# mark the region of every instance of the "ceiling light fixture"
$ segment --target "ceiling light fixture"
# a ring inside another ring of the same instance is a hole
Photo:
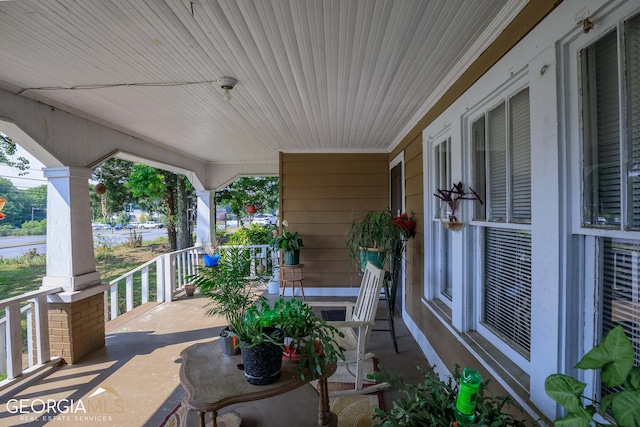
[[[231,97],[230,90],[234,88],[234,87],[237,83],[237,79],[230,77],[221,77],[218,81],[218,82],[223,90],[223,96],[225,100],[230,101]]]

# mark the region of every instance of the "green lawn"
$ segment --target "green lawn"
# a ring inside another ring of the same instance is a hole
[[[144,243],[138,247],[131,247],[126,245],[110,246],[103,246],[96,249],[96,268],[100,273],[102,282],[107,282],[151,259],[161,254],[169,252],[166,238]],[[32,253],[16,259],[0,260],[0,300],[24,294],[24,293],[36,290],[41,286],[42,278],[46,273],[45,256]],[[140,295],[140,277],[138,274],[134,282],[134,294]],[[125,293],[124,286],[124,280],[119,288],[119,299],[124,298]],[[150,281],[155,282],[155,269],[150,270]],[[0,318],[4,317],[4,308],[0,312]],[[155,285],[153,289],[155,297]]]

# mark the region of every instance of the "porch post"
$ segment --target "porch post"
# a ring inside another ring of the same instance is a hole
[[[202,245],[207,242],[211,242],[214,237],[215,239],[215,225],[216,219],[215,212],[214,191],[210,190],[196,191],[197,199],[197,220],[196,235],[197,233],[196,245]]]
[[[47,232],[46,275],[43,279],[43,287],[62,287],[67,292],[74,292],[100,283],[100,274],[96,272],[92,231],[88,180],[91,176],[91,169],[69,167],[43,168],[44,176],[48,179],[47,194]]]
[[[47,269],[42,284],[43,288],[63,288],[63,292],[48,296],[48,313],[49,347],[51,356],[60,356],[68,363],[73,364],[93,351],[105,345],[104,291],[108,288],[108,284],[101,284],[99,274],[96,270],[94,253],[88,181],[91,175],[91,169],[68,167],[44,168],[44,175],[48,179],[47,196],[47,246],[46,257]]]

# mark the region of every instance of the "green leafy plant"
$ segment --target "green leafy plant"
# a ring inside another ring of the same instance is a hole
[[[309,368],[313,379],[322,374],[326,366],[345,359],[344,353],[345,349],[338,343],[337,338],[344,338],[344,334],[334,327],[315,315],[312,307],[302,301],[294,299],[285,302],[282,297],[273,304],[272,317],[274,325],[283,330],[285,334],[288,351],[300,354],[300,368]],[[301,374],[304,380],[304,370]]]
[[[276,345],[284,350],[284,346],[281,340],[284,333],[281,328],[276,328],[272,312],[267,301],[263,299],[257,303],[252,305],[244,312],[242,317],[236,317],[230,324],[230,335],[237,337],[240,344],[240,348],[250,348],[267,342]]]
[[[361,269],[361,250],[373,249],[388,252],[393,251],[402,241],[402,231],[394,221],[394,217],[389,209],[387,209],[379,212],[375,211],[370,211],[355,219],[346,234],[346,244],[351,258],[356,265]]]
[[[387,382],[392,389],[404,390],[405,398],[398,398],[393,403],[393,408],[387,411],[377,408],[374,415],[382,421],[376,427],[415,427],[419,426],[442,427],[450,427],[455,419],[455,409],[461,370],[457,364],[453,375],[446,382],[440,379],[439,375],[432,370],[427,372],[418,367],[424,374],[425,381],[417,385],[405,384],[403,380],[397,373],[392,375],[381,364],[378,371],[368,376],[379,382]],[[494,397],[488,390],[489,379],[482,382],[478,391],[475,419],[471,426],[476,427],[484,426],[497,427],[507,426],[514,427],[525,427],[529,424],[504,411],[511,406],[518,408],[509,396]]]
[[[604,386],[608,388],[620,387],[622,390],[608,394],[598,403],[583,405],[583,399],[592,400],[582,395],[587,385],[565,374],[553,374],[546,378],[545,389],[547,395],[562,405],[567,412],[566,416],[554,422],[557,427],[565,427],[569,426],[582,427],[612,425],[623,427],[640,427],[640,366],[634,366],[635,352],[631,342],[619,324],[608,333],[600,343],[586,354],[575,367],[579,369],[601,369],[600,377]],[[602,418],[606,417],[609,410],[616,424],[604,424],[593,419],[596,414]]]
[[[199,288],[202,295],[210,299],[207,315],[217,315],[224,316],[231,328],[241,322],[246,310],[262,297],[255,292],[253,285],[267,280],[267,276],[251,274],[251,260],[249,251],[236,247],[232,247],[223,251],[217,267],[199,266],[196,274],[188,278],[192,284]]]
[[[288,229],[288,223],[285,219],[282,224],[283,225],[282,232],[273,238],[269,243],[270,246],[277,249],[281,249],[286,252],[289,251],[300,250],[301,247],[303,247],[303,241],[298,232],[291,233]]]

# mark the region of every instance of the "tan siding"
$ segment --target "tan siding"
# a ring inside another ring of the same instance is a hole
[[[301,252],[301,263],[305,264],[304,277],[304,287],[349,287],[358,286],[360,279],[353,270],[345,243],[345,235],[354,218],[369,210],[381,210],[389,206],[389,172],[387,154],[303,154],[281,153],[280,178],[280,208],[282,220],[288,220],[290,231],[299,231],[304,241],[304,246]]]

